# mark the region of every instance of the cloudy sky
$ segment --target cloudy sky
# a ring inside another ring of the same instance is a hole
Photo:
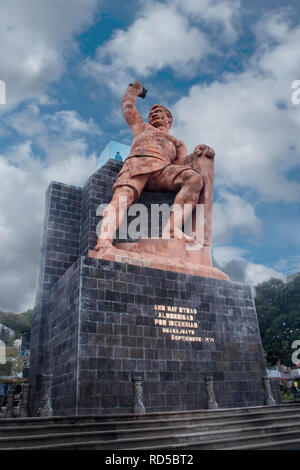
[[[120,99],[129,82],[139,78],[148,90],[147,100],[139,100],[139,108],[145,119],[150,105],[159,102],[169,107],[174,115],[173,134],[184,140],[190,152],[201,142],[215,148],[214,259],[233,279],[257,284],[274,276],[284,279],[286,275],[300,270],[299,204],[300,194],[300,106],[292,102],[292,83],[300,78],[300,6],[298,0],[126,0],[0,0],[0,79],[6,83],[6,104],[0,104],[0,310],[19,312],[33,306],[37,262],[45,190],[52,179],[79,186],[97,169],[97,158],[110,138],[130,145],[131,135],[120,113]]]

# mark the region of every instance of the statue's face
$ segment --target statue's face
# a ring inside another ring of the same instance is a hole
[[[162,126],[170,128],[170,125],[168,116],[164,110],[163,108],[157,107],[150,111],[149,116],[149,123],[154,127],[158,127]]]

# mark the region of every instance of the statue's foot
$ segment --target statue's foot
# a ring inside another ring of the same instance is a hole
[[[162,237],[162,238],[166,239],[167,238],[174,239],[178,239],[183,240],[188,243],[193,243],[195,242],[195,238],[188,235],[178,228],[175,229],[169,233],[163,232]]]
[[[89,250],[88,255],[89,256],[93,258],[100,259],[115,260],[115,256],[119,250],[112,244],[112,240],[106,239],[101,239],[99,237],[95,246],[92,250]]]
[[[182,231],[183,237],[182,237],[185,241],[185,242],[189,243],[193,243],[195,242],[195,238],[187,235],[183,232]]]
[[[102,239],[98,238],[97,241],[97,243],[94,248],[95,251],[99,251],[103,249],[110,248],[112,248],[113,247],[112,240],[108,239]]]

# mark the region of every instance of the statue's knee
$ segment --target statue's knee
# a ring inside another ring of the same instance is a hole
[[[188,177],[185,180],[185,186],[188,186],[191,190],[200,192],[203,186],[203,180],[202,176],[195,172],[190,171],[186,176]]]
[[[203,186],[203,180],[202,175],[201,177],[198,173],[196,176],[195,174],[195,185],[200,192]]]

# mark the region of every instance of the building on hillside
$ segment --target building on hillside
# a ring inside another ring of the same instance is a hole
[[[6,326],[0,323],[0,340],[4,342],[7,345],[11,345],[15,339],[15,331]]]
[[[0,344],[1,348],[0,353],[0,379],[4,377],[19,378],[19,379],[28,377],[30,350],[30,334],[23,334],[20,339],[15,339],[15,332],[4,325],[0,324]]]
[[[30,361],[30,334],[24,334],[21,336],[20,357],[22,358],[23,362],[23,366],[22,377],[23,379],[28,378],[29,367]]]

